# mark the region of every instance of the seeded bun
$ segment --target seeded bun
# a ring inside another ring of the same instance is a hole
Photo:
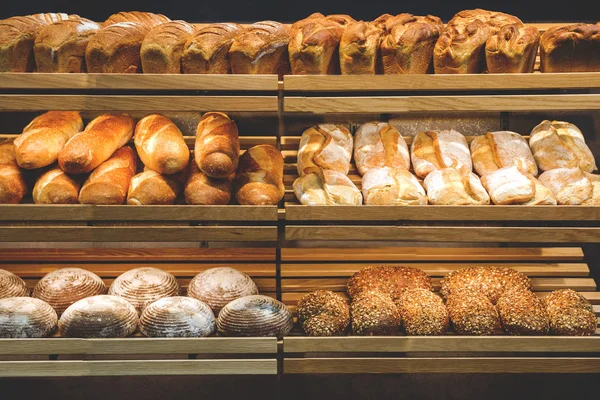
[[[521,288],[517,288],[512,290],[505,292],[502,297],[498,300],[497,307],[503,327],[507,333],[514,335],[546,335],[549,331],[549,317],[543,302],[534,294],[530,291]]]
[[[497,310],[490,300],[483,292],[467,288],[454,290],[448,297],[446,304],[451,323],[458,334],[465,335],[491,335],[502,332],[500,320]]]
[[[302,297],[298,304],[298,319],[305,333],[310,336],[336,336],[343,335],[346,331],[350,323],[350,314],[349,307],[345,299],[333,292],[325,290],[318,290]]]
[[[388,336],[397,334],[400,326],[401,321],[399,311],[392,299],[387,295],[377,291],[364,291],[354,298],[350,308],[351,312],[351,318],[352,332],[354,335],[367,336]]]
[[[440,296],[426,289],[416,288],[418,289],[409,289],[405,291],[397,302],[404,330],[407,335],[421,336],[432,335],[442,335],[447,331],[449,324],[449,318],[447,310]]]
[[[367,291],[378,291],[389,296],[396,301],[406,289],[420,288],[433,291],[433,287],[430,279],[425,272],[419,269],[405,266],[371,266],[357,272],[348,280],[347,289],[349,296],[353,298],[362,292]]]
[[[543,299],[549,318],[550,332],[555,335],[576,336],[584,336],[593,335],[596,331],[598,323],[591,304],[587,300],[577,292],[570,289],[563,289],[554,291]]]

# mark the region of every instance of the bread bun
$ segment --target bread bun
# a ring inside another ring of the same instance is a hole
[[[570,336],[585,336],[595,334],[597,328],[598,322],[592,306],[587,299],[575,291],[570,289],[555,290],[547,296],[543,298],[543,302],[546,308],[549,318],[550,330],[551,334]]]
[[[327,290],[319,290],[310,293],[302,297],[298,304],[298,319],[305,333],[309,336],[336,336],[343,335],[346,331],[350,323],[350,309],[345,299],[338,294]]]
[[[9,297],[0,299],[0,338],[39,338],[48,336],[56,330],[57,320],[57,314],[51,306],[41,300],[29,297]]]
[[[200,273],[193,278],[188,287],[188,296],[195,298],[208,304],[216,316],[224,306],[235,299],[246,296],[255,295],[259,293],[256,285],[249,276],[242,272],[232,268],[226,267],[220,267],[216,268],[212,268]]]
[[[388,296],[393,300],[397,300],[404,291],[408,289],[420,288],[433,291],[431,280],[424,271],[416,268],[401,266],[370,266],[359,271],[352,275],[347,283],[347,291],[350,297],[354,298],[362,292],[367,291],[379,291]]]
[[[227,304],[220,312],[218,317],[217,326],[219,333],[225,336],[274,336],[278,338],[282,338],[288,334],[293,328],[293,324],[292,315],[286,305],[268,296],[256,295],[252,295],[239,298]]]
[[[387,295],[379,291],[369,291],[362,291],[358,296],[353,299],[350,309],[351,315],[351,326],[353,335],[368,336],[385,336],[396,335],[399,330],[401,322],[400,314],[398,308],[392,299]]]
[[[149,337],[203,337],[211,335],[216,329],[216,323],[214,314],[207,304],[193,298],[176,296],[159,299],[146,307],[141,316],[140,321],[140,331],[145,335]]]
[[[505,292],[498,301],[497,307],[502,324],[506,332],[513,335],[546,335],[549,331],[549,317],[543,302],[534,294],[530,291],[522,288],[515,288],[515,289]]]
[[[465,335],[490,335],[501,332],[501,324],[497,309],[487,296],[481,291],[470,288],[464,288],[453,291],[447,298],[446,305],[451,323],[458,334]]]
[[[13,273],[4,269],[0,269],[0,299],[12,297],[27,297],[29,293],[26,283],[19,277]]]
[[[402,294],[396,303],[397,304],[405,333],[410,336],[421,336],[442,335],[447,331],[449,324],[449,318],[447,309],[439,295],[425,289],[418,288],[407,290]]]

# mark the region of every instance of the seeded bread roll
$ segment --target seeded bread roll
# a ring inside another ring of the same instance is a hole
[[[595,72],[600,71],[600,25],[596,24],[577,24],[565,26],[550,28],[541,36],[540,45],[540,68],[542,72]]]
[[[350,314],[349,307],[345,299],[338,294],[327,290],[319,290],[310,293],[302,297],[298,303],[298,319],[305,333],[309,336],[336,336],[343,335],[346,331],[350,323]]]
[[[217,322],[217,327],[220,334],[226,336],[241,336],[245,337],[249,336],[272,337],[282,338],[289,334],[293,327],[293,322],[292,315],[286,305],[270,297],[259,295],[252,295],[239,298],[229,303],[219,312],[219,316]]]
[[[130,11],[132,12],[120,12],[112,15],[104,22],[103,26],[106,27],[115,24],[125,22],[133,22],[141,24],[146,26],[150,29],[158,25],[171,21],[169,18],[161,14],[156,14],[148,12]]]
[[[203,337],[211,335],[216,329],[216,321],[213,313],[208,305],[196,299],[176,296],[159,299],[145,308],[140,318],[140,331],[145,335],[149,337]]]
[[[29,293],[28,287],[24,281],[19,277],[13,273],[4,269],[0,269],[0,299],[12,297],[27,297]]]
[[[481,291],[467,287],[453,291],[446,299],[446,305],[451,323],[457,333],[463,335],[491,335],[502,332],[501,322],[496,308],[485,293]]]
[[[60,167],[56,166],[51,168],[40,176],[37,180],[32,191],[32,197],[35,204],[76,204],[79,202],[78,198],[81,185],[79,178],[67,175]]]
[[[587,299],[578,293],[570,289],[555,290],[547,296],[543,298],[543,301],[549,316],[550,332],[555,335],[576,336],[585,336],[595,334],[598,324],[597,319],[592,306]]]
[[[231,66],[229,58],[229,51],[235,37],[242,32],[244,28],[241,25],[233,23],[218,23],[209,25],[196,31],[188,40],[185,44],[182,57],[182,71],[186,74],[231,74]]]
[[[235,269],[227,267],[222,267],[218,268],[212,268],[200,273],[193,278],[188,287],[188,296],[195,298],[208,304],[217,316],[221,309],[227,304],[234,300],[245,296],[256,295],[259,293],[256,285],[248,275]]]
[[[123,22],[105,26],[95,34],[88,44],[85,57],[87,70],[90,73],[136,73],[141,72],[140,48],[145,37],[151,28],[149,26],[134,22]]]
[[[181,73],[181,62],[183,49],[185,44],[189,39],[194,31],[193,26],[184,21],[171,21],[156,26],[148,32],[143,41],[140,50],[142,69],[144,73],[165,74],[177,74]]]
[[[449,324],[449,319],[448,312],[440,296],[427,289],[416,288],[406,290],[399,298],[396,303],[398,307],[405,333],[410,336],[421,336],[442,335],[447,331]]]
[[[372,266],[363,269],[352,275],[348,281],[347,286],[348,295],[353,298],[363,292],[374,291],[378,291],[388,296],[393,300],[397,300],[401,296],[403,292],[409,289],[420,288],[433,291],[433,287],[430,279],[425,272],[419,269],[405,266]]]
[[[374,24],[367,22],[361,21],[349,24],[341,37],[339,48],[340,70],[342,75],[374,75],[381,72],[379,50],[379,46],[383,31]]]
[[[497,307],[504,330],[511,335],[546,335],[549,331],[549,317],[543,302],[537,296],[527,289],[519,288],[515,288],[505,292],[498,301]]]
[[[15,148],[13,140],[11,139],[0,142],[0,204],[19,204],[29,189],[24,173],[19,167],[16,160]]]
[[[29,297],[10,297],[8,298],[0,299],[0,338],[38,338],[47,337],[55,331],[58,319],[56,313],[52,307],[43,301]]]
[[[489,73],[533,73],[540,39],[539,31],[536,27],[530,26],[525,27],[521,24],[516,23],[502,27],[497,34],[492,34],[486,43],[485,49],[486,65]]]
[[[390,336],[398,334],[401,322],[401,318],[398,308],[392,299],[387,295],[380,291],[372,291],[368,290],[362,292],[352,301],[350,309],[352,334],[362,336]]]

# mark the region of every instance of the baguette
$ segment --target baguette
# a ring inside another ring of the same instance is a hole
[[[136,172],[137,166],[137,159],[134,151],[130,146],[125,146],[116,151],[109,159],[98,166],[90,175],[84,184],[79,195],[79,202],[83,204],[112,205],[123,204],[127,197],[127,192],[132,178]]]
[[[37,117],[32,121],[23,129],[23,133],[14,140],[16,160],[20,167],[26,169],[34,169],[47,166],[57,161],[58,155],[68,141],[75,135],[83,130],[83,122],[79,112],[57,111],[50,111]]]
[[[134,137],[134,143],[138,154],[141,160],[146,167],[160,174],[173,174],[184,170],[188,164],[190,156],[189,149],[179,128],[168,118],[159,114],[151,114],[141,119],[136,125]]]
[[[234,39],[243,29],[241,25],[233,23],[220,23],[209,25],[197,31],[189,38],[184,47],[182,58],[182,71],[186,74],[231,74],[231,66],[229,58],[229,51]]]
[[[133,11],[131,12],[120,12],[112,15],[104,22],[103,26],[106,27],[115,24],[125,22],[133,22],[141,24],[146,26],[150,29],[154,27],[163,23],[172,21],[167,17],[161,14],[157,14],[146,12]]]
[[[349,24],[341,37],[339,51],[341,75],[352,75],[359,74],[374,75],[381,70],[379,63],[379,47],[380,41],[383,31],[373,24],[367,22],[359,21],[359,22]]]
[[[283,157],[280,151],[273,146],[269,145],[260,145],[249,148],[240,158],[239,166],[234,184],[236,197],[239,203],[243,205],[276,205],[283,197],[285,193],[285,188],[283,182]]]
[[[133,22],[123,22],[104,27],[99,30],[89,42],[85,54],[87,71],[91,73],[134,73],[141,72],[141,68],[140,49],[143,41],[150,28],[145,25]]]
[[[235,175],[234,174],[222,179],[218,179],[210,178],[200,170],[194,161],[190,165],[190,171],[188,179],[185,186],[184,197],[187,204],[192,205],[228,205],[231,199],[232,185]]]
[[[0,143],[0,204],[17,204],[21,202],[28,190],[27,183],[23,174],[17,164],[15,154],[13,140],[6,140]]]
[[[77,204],[79,192],[81,186],[78,178],[69,176],[62,170],[58,166],[54,166],[40,176],[34,186],[32,193],[34,203],[39,204]]]
[[[168,74],[177,74],[181,73],[181,62],[184,46],[194,31],[194,27],[184,21],[172,21],[157,26],[151,29],[143,40],[140,52],[143,73]]]
[[[133,118],[125,114],[103,114],[89,123],[84,131],[77,134],[70,140],[60,152],[58,156],[58,162],[60,166],[65,172],[75,174],[89,172],[111,157],[114,152],[126,144],[132,137],[135,124]]]
[[[195,161],[202,172],[212,178],[225,178],[234,173],[238,166],[240,149],[238,131],[236,124],[226,114],[217,112],[210,112],[203,115],[198,125],[196,134],[195,145]]]
[[[127,196],[127,204],[132,205],[170,205],[174,204],[182,189],[185,178],[185,173],[184,171],[171,175],[162,175],[152,170],[147,170],[134,176],[131,180]]]

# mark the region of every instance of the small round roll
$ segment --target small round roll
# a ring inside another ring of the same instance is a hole
[[[40,338],[48,336],[54,332],[56,328],[58,319],[57,315],[53,308],[48,304],[41,300],[29,297],[10,297],[8,298],[0,299],[0,338]]]
[[[350,309],[351,315],[351,327],[353,335],[368,336],[387,336],[396,335],[400,329],[401,319],[398,308],[392,299],[387,295],[378,291],[363,291],[358,296],[353,299]]]
[[[473,289],[466,288],[454,290],[448,297],[446,304],[451,323],[458,334],[465,335],[491,335],[502,332],[501,322],[496,307],[484,293]]]
[[[336,336],[343,335],[346,331],[350,323],[350,309],[345,299],[338,294],[327,290],[318,290],[303,296],[298,303],[298,319],[305,333],[310,336]]]
[[[570,289],[555,290],[547,296],[542,299],[549,316],[550,332],[555,335],[574,336],[586,336],[595,334],[598,324],[597,319],[592,306],[587,299],[575,291]]]
[[[208,304],[216,315],[217,315],[225,305],[238,298],[246,296],[255,295],[259,293],[256,285],[248,275],[235,269],[227,267],[219,267],[217,268],[212,268],[200,273],[193,278],[188,287],[188,296],[195,298]]]
[[[217,322],[217,327],[220,334],[226,336],[243,336],[272,337],[283,338],[292,330],[293,326],[292,314],[284,304],[268,296],[256,295],[252,295],[239,298],[229,303],[220,311]]]
[[[405,333],[410,336],[421,336],[442,335],[447,331],[449,324],[449,319],[448,312],[440,296],[426,289],[417,288],[407,290],[402,294],[397,303]]]
[[[534,294],[528,290],[520,288],[516,288],[507,292],[498,300],[497,307],[504,330],[508,333],[514,335],[546,335],[549,331],[549,317],[543,302]]]
[[[347,291],[350,297],[354,298],[363,291],[379,291],[389,296],[396,301],[406,289],[420,288],[433,291],[433,287],[430,279],[425,272],[419,269],[405,266],[384,266],[371,266],[363,269],[357,272],[348,280],[347,287]]]
[[[207,304],[193,298],[177,296],[178,297],[169,297],[158,300],[149,305],[143,312],[140,319],[140,331],[145,335],[149,337],[203,337],[211,335],[216,330],[216,322],[214,314]]]
[[[29,293],[28,287],[24,281],[19,277],[13,273],[4,269],[0,269],[0,299],[12,297],[27,297]]]

